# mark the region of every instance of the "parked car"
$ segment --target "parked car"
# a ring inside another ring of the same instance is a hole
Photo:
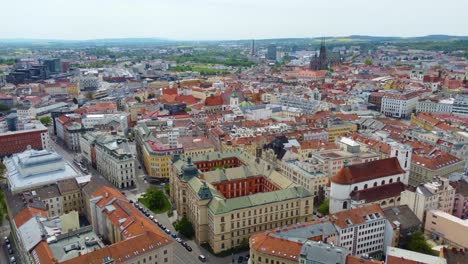
[[[244,256],[239,256],[238,259],[237,263],[243,263],[244,258],[242,257]]]
[[[5,236],[4,239],[5,244],[10,244],[10,242],[8,238],[8,237]]]
[[[185,247],[189,246],[188,245],[187,243],[183,241],[182,243],[181,241],[181,245]]]
[[[192,248],[191,247],[187,245],[186,247],[185,247],[187,251],[192,252]]]
[[[165,231],[167,234],[171,234],[171,230],[169,229],[165,229]]]
[[[152,220],[155,218],[153,217],[155,216],[151,215],[148,217]]]
[[[171,237],[176,238],[177,238],[177,236],[174,232],[173,234],[172,232]]]
[[[13,255],[13,249],[10,248],[8,251],[9,255]]]
[[[205,256],[203,255],[199,255],[199,257],[198,257],[201,262],[206,262],[207,260]]]
[[[175,242],[181,243],[184,241],[180,238],[178,236],[175,240],[177,241]]]

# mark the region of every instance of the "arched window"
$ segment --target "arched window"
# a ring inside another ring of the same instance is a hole
[[[394,199],[390,199],[389,203],[392,204],[394,203]]]
[[[398,203],[401,199],[399,196],[397,199],[397,201]]]
[[[386,205],[386,201],[383,201],[381,204],[381,206],[385,206]]]
[[[358,187],[356,185],[354,188],[354,191],[358,191]]]
[[[347,209],[347,201],[343,202],[343,208],[341,209]]]
[[[385,180],[382,180],[381,185],[385,185]]]
[[[376,187],[378,183],[376,182],[375,181],[373,186]]]
[[[366,183],[364,186],[364,189],[367,189],[368,187],[368,185]]]
[[[389,181],[389,183],[393,183],[393,179],[391,178]]]
[[[400,182],[400,177],[399,178],[398,176],[397,181]]]

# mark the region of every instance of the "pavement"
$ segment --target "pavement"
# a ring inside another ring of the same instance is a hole
[[[213,255],[203,248],[195,243],[193,240],[183,240],[192,248],[192,252],[188,252],[183,246],[176,242],[174,246],[174,263],[179,264],[197,264],[201,263],[197,256],[202,255],[206,256],[208,263],[224,264],[231,263],[235,263],[231,260],[234,258],[236,264],[239,256],[246,256],[250,252],[244,252],[223,258],[217,257]],[[146,175],[143,169],[139,169],[139,166],[142,166],[137,159],[135,164],[136,172],[136,187],[131,189],[121,189],[129,200],[137,201],[138,197],[149,187],[153,184],[148,183],[145,179]],[[73,162],[75,158],[79,158],[80,154],[64,148],[52,139],[51,140],[51,145],[52,149],[62,156],[79,171],[79,169]],[[172,224],[174,217],[170,221],[167,213],[155,215],[155,216],[161,223],[175,233],[175,230]],[[88,171],[92,176],[92,177],[110,185],[109,181],[91,166],[87,166]],[[136,155],[134,144],[129,143],[131,151]],[[159,185],[153,185],[159,188],[163,191],[163,186]],[[0,263],[9,263],[0,261]]]

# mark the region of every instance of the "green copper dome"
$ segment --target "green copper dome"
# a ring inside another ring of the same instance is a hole
[[[191,158],[192,157],[188,157],[187,160],[187,164],[186,162],[183,166],[182,164],[181,171],[182,175],[181,177],[183,181],[188,181],[192,178],[197,177],[199,176],[199,172],[198,169],[195,164],[192,163]]]

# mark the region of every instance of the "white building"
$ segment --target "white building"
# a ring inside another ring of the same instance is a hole
[[[426,215],[425,214],[428,209],[435,209],[451,214],[453,210],[453,206],[455,197],[455,190],[449,183],[449,179],[442,178],[435,182],[427,183],[421,185],[417,187],[415,191],[406,190],[401,193],[401,204],[404,205],[406,204],[415,214],[423,223]]]
[[[98,171],[112,183],[119,188],[135,187],[136,184],[135,159],[128,146],[123,140],[104,134],[97,134],[95,142],[96,162],[96,166]]]
[[[116,114],[88,114],[83,116],[82,119],[82,123],[85,129],[91,129],[98,125],[105,125],[113,121],[117,122],[120,126],[120,127],[123,132],[127,130],[128,128],[129,113],[118,113]]]
[[[62,156],[48,150],[35,150],[29,149],[21,153],[15,154],[10,158],[6,158],[4,162],[8,172],[7,175],[8,187],[13,193],[17,193],[37,188],[54,183],[61,180],[78,177],[80,174],[67,163],[65,161]]]
[[[452,113],[455,115],[468,116],[468,96],[464,95],[460,95],[456,96],[453,104]]]
[[[417,104],[416,110],[418,113],[420,112],[439,113],[444,114],[448,114],[452,113],[452,109],[454,101],[454,100],[455,99],[451,98],[449,99],[441,100],[437,102],[432,101],[428,99],[426,100],[419,101]]]
[[[351,255],[363,255],[367,254],[371,256],[380,255],[385,252],[387,246],[391,245],[393,235],[393,231],[389,222],[385,217],[383,210],[381,209],[379,205],[370,205],[328,215],[330,219],[334,224],[338,233],[338,245],[347,249]]]
[[[381,104],[381,112],[387,116],[397,118],[410,118],[411,114],[416,108],[418,100],[417,94],[413,93],[409,93],[401,95],[393,94],[388,94],[383,96]]]
[[[366,204],[371,203],[378,203],[382,206],[387,206],[398,205],[400,192],[403,191],[408,182],[407,172],[401,168],[398,158],[392,157],[387,159],[375,160],[360,164],[350,165],[345,161],[344,167],[335,175],[331,177],[330,196],[330,212],[334,213],[346,210]]]

